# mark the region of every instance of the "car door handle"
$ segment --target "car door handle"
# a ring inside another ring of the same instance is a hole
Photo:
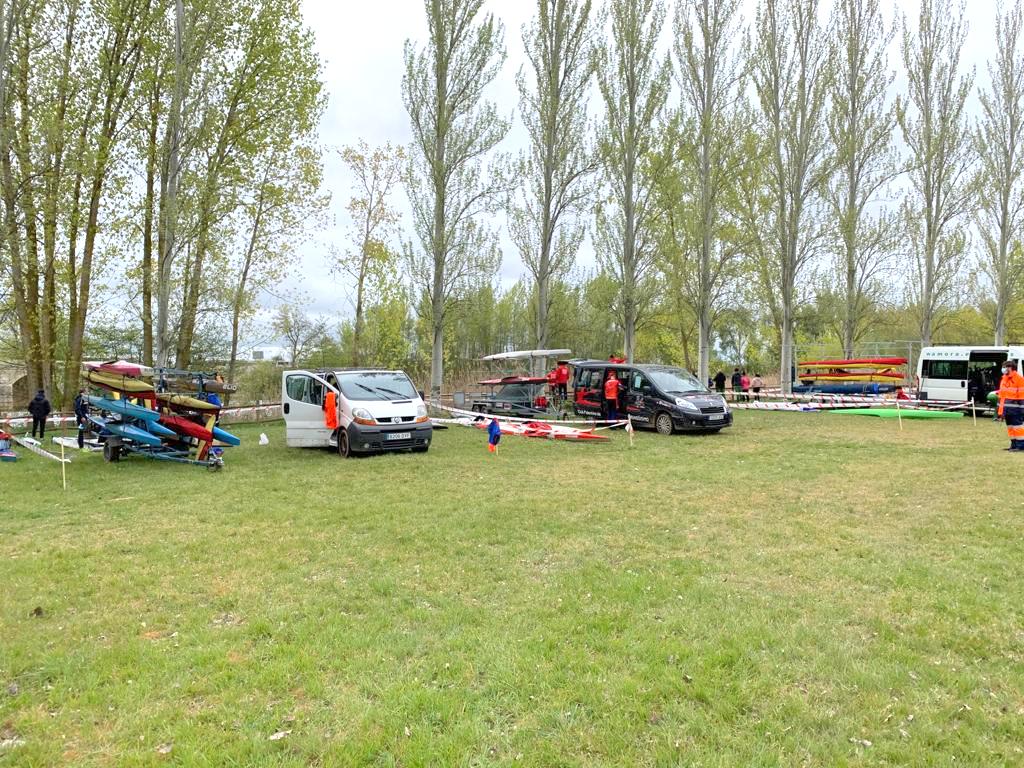
[[[286,415],[290,413],[290,405],[289,403],[285,403],[283,407],[283,411]]]

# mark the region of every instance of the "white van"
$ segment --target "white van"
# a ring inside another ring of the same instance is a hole
[[[427,452],[432,438],[432,426],[423,401],[408,375],[402,371],[366,369],[343,369],[339,370],[289,370],[282,373],[282,409],[286,427],[286,439],[288,447],[334,447],[343,458],[356,453],[371,453],[400,450]],[[328,426],[329,420],[326,408],[329,393],[334,393],[336,427]]]
[[[1001,367],[1008,358],[1017,360],[1019,370],[1024,356],[1024,346],[949,346],[927,347],[922,350],[918,363],[919,397],[923,400],[941,400],[965,402],[972,400],[984,406],[988,393],[998,389],[1002,374]]]

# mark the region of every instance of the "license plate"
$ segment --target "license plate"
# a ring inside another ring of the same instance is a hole
[[[393,433],[386,433],[386,440],[407,440],[411,439],[411,433],[407,432],[397,432]]]
[[[713,414],[708,416],[708,420],[710,421],[714,421],[723,420],[724,418],[724,414]]]

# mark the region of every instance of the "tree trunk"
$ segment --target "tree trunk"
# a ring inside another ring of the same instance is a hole
[[[142,299],[143,363],[152,367],[154,349],[152,303],[153,283],[153,238],[156,190],[157,155],[157,140],[159,120],[159,106],[160,78],[158,72],[150,104],[147,143],[146,187],[144,209],[142,267]]]

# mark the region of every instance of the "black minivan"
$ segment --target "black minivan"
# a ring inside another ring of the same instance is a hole
[[[716,432],[732,424],[732,415],[724,398],[720,395],[712,392],[685,369],[667,365],[620,364],[594,360],[573,361],[574,410],[577,415],[598,418],[605,417],[604,386],[610,371],[615,371],[616,377],[621,381],[618,408],[620,414],[629,414],[634,425],[653,428],[662,434],[671,434],[675,431],[702,432]]]

